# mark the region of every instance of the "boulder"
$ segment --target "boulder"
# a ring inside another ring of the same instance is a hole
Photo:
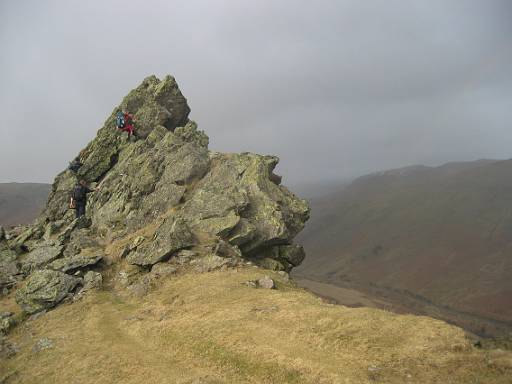
[[[33,250],[21,259],[22,266],[22,270],[27,274],[35,270],[43,268],[45,266],[62,255],[63,246],[47,245],[41,245]]]
[[[263,278],[258,279],[257,283],[258,285],[258,287],[266,289],[275,289],[275,284],[273,280],[268,276],[264,276]]]
[[[135,125],[137,137],[142,138],[146,138],[156,126],[162,126],[171,132],[177,127],[184,126],[187,122],[190,109],[185,98],[180,91],[174,78],[169,75],[160,80],[154,76],[147,77],[140,86],[130,92],[124,99],[120,106],[121,109],[127,110],[134,115]]]
[[[169,258],[171,254],[181,249],[189,247],[195,244],[195,240],[193,235],[185,221],[180,218],[169,217],[163,223],[156,232],[154,240],[150,243],[141,245],[134,253],[130,253],[126,258],[128,263],[143,266],[149,266],[165,260]]]
[[[88,255],[84,255],[80,254],[71,257],[67,257],[55,260],[48,265],[48,268],[54,270],[64,272],[71,272],[78,269],[94,265],[98,263],[104,256],[96,254]]]
[[[79,284],[81,280],[61,272],[49,270],[41,270],[31,274],[27,280],[25,286],[17,290],[15,297],[16,301],[26,313],[32,314],[54,307],[66,297]]]

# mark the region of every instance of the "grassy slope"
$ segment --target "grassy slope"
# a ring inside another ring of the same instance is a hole
[[[0,225],[4,226],[8,226],[20,224],[27,224],[34,220],[43,208],[50,191],[51,185],[47,184],[33,183],[0,183]]]
[[[408,315],[395,315],[385,311],[368,308],[350,308],[328,304],[302,290],[281,282],[275,291],[247,287],[242,282],[257,278],[267,272],[254,268],[200,274],[189,272],[161,281],[158,288],[143,298],[133,298],[120,291],[107,290],[91,293],[79,302],[63,305],[45,315],[16,328],[9,337],[20,347],[20,353],[0,365],[0,383],[277,383],[363,383],[376,381],[386,383],[509,383],[512,372],[512,355],[507,352],[475,350],[465,338],[462,330],[433,319]],[[34,353],[32,347],[42,336],[54,340],[54,348]],[[7,308],[11,304],[5,299],[0,303]]]
[[[370,284],[411,292],[427,298],[435,303],[481,316],[503,321],[512,321],[512,262],[509,256],[512,248],[512,161],[481,162],[452,164],[437,168],[419,167],[368,176],[358,180],[341,192],[314,202],[312,218],[300,240],[305,243],[308,256],[296,273],[319,280],[335,283],[342,280]]]

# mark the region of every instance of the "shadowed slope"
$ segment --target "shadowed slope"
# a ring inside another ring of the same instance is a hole
[[[449,164],[437,168],[423,167],[412,167],[369,175],[356,180],[350,186],[336,194],[314,201],[312,221],[300,239],[307,245],[308,257],[297,273],[334,284],[371,285],[420,296],[440,306],[447,306],[455,310],[502,321],[512,321],[512,260],[510,256],[512,249],[512,161],[485,161]]]

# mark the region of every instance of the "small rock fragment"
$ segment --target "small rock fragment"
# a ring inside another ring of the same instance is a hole
[[[11,327],[12,328],[15,324],[14,315],[14,313],[10,312],[1,312],[0,315],[0,334],[7,334],[7,333]]]
[[[173,266],[167,263],[158,263],[152,266],[151,273],[158,276],[168,276],[176,273],[177,271],[176,267]]]
[[[48,338],[44,337],[44,338],[39,339],[32,349],[34,353],[35,352],[39,352],[44,350],[53,348],[54,344],[53,345],[53,341]]]
[[[84,276],[84,285],[83,290],[99,289],[102,287],[103,279],[101,273],[92,271],[88,271]]]
[[[258,286],[265,289],[275,289],[275,284],[273,280],[270,277],[266,276],[264,277],[259,279],[258,282]]]

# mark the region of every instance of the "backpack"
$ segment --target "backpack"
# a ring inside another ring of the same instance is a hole
[[[81,162],[75,160],[69,164],[68,169],[74,172],[77,172],[80,168],[82,166]]]
[[[73,200],[78,201],[84,201],[86,197],[86,193],[85,188],[80,185],[76,185],[74,188],[72,195]]]
[[[126,124],[125,118],[123,113],[119,111],[116,116],[116,122],[117,128],[124,128]]]

